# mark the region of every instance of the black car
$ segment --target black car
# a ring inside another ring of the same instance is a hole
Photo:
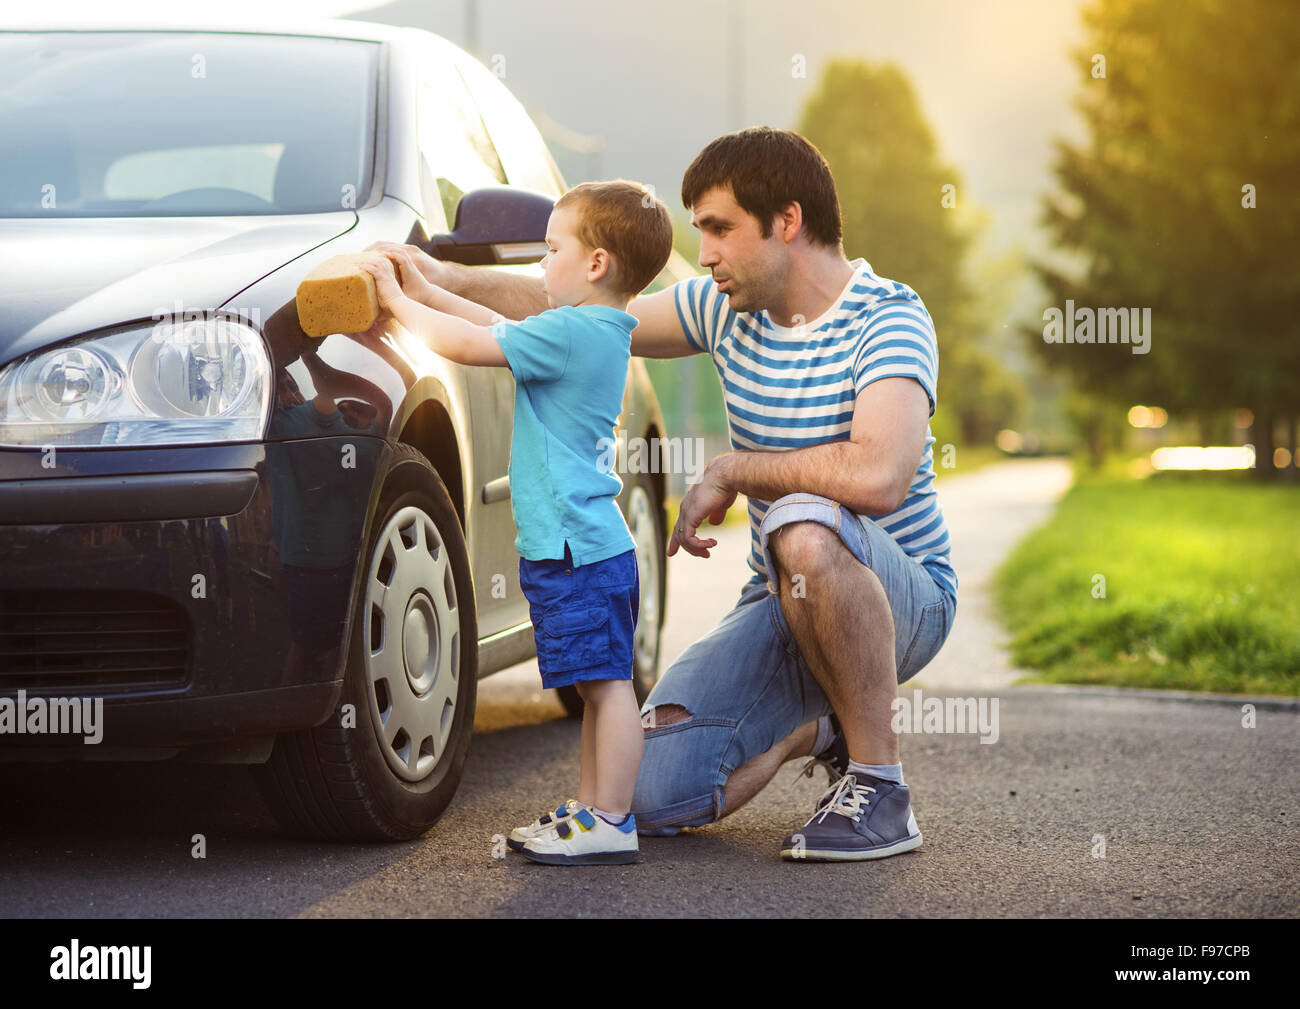
[[[402,328],[306,339],[292,301],[299,281],[323,259],[382,241],[412,243],[446,259],[538,274],[550,206],[566,187],[534,124],[497,78],[461,50],[424,31],[333,21],[281,31],[183,27],[0,31],[0,134],[10,142],[0,163],[0,759],[189,759],[252,764],[274,812],[292,832],[335,839],[409,839],[433,825],[457,789],[470,741],[478,679],[536,654],[527,604],[520,590],[507,478],[514,385],[508,369],[468,369],[440,358]],[[635,538],[642,585],[636,681],[642,698],[656,679],[665,591],[663,475],[627,473],[619,500]],[[633,358],[619,427],[630,436],[663,437],[663,420],[642,363]],[[88,696],[104,698],[98,742],[53,714]]]

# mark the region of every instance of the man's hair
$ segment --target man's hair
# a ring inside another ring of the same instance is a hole
[[[682,178],[682,204],[689,210],[712,187],[729,188],[739,206],[759,220],[763,239],[772,236],[772,220],[791,201],[801,204],[804,228],[811,242],[836,248],[842,240],[841,214],[833,179],[827,161],[813,144],[796,132],[770,127],[753,127],[721,136],[707,145],[696,157]]]
[[[577,209],[577,237],[588,249],[604,248],[611,258],[610,274],[616,292],[633,296],[644,290],[664,268],[672,249],[673,233],[671,216],[665,204],[655,196],[652,188],[629,180],[618,180],[582,183],[568,190],[555,204],[556,208],[572,205]]]

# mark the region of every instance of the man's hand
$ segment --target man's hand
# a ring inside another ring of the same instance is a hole
[[[380,241],[369,246],[363,251],[374,252],[387,256],[396,254],[410,260],[419,274],[428,282],[439,287],[447,288],[447,264],[430,256],[417,246],[413,245]]]
[[[715,539],[701,540],[694,534],[707,516],[712,525],[721,524],[729,507],[734,503],[738,492],[727,488],[717,481],[715,473],[706,468],[704,475],[698,483],[689,486],[682,500],[677,521],[672,532],[667,548],[667,556],[674,556],[679,546],[694,556],[710,557],[709,549],[718,545]]]

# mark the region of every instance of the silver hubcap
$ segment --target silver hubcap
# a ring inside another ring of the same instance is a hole
[[[653,669],[656,664],[659,638],[659,615],[658,602],[661,559],[659,555],[655,520],[651,499],[644,489],[638,486],[633,488],[630,495],[627,520],[634,541],[640,584],[640,606],[634,638],[635,657],[638,669]]]
[[[447,547],[429,515],[415,507],[405,507],[392,517],[380,534],[367,578],[364,633],[368,700],[382,752],[393,771],[404,780],[417,781],[431,773],[446,748],[454,719],[459,683],[460,634],[457,597]]]

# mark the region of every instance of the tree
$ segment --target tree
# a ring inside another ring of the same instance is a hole
[[[878,274],[907,284],[920,295],[934,321],[940,349],[940,399],[955,415],[965,443],[991,443],[994,433],[1011,422],[1023,400],[1023,386],[981,345],[989,325],[989,301],[976,291],[968,275],[968,258],[979,228],[978,216],[967,212],[959,173],[940,159],[935,141],[906,75],[895,66],[832,60],[806,106],[796,129],[820,150],[833,172],[841,208],[846,256],[866,258]]]
[[[1300,4],[1222,0],[1098,0],[1084,13],[1088,42],[1074,54],[1084,83],[1078,104],[1090,136],[1083,146],[1058,141],[1055,171],[1061,191],[1046,199],[1043,219],[1066,256],[1034,267],[1059,309],[1069,300],[1092,309],[1130,307],[1151,310],[1150,352],[1134,355],[1132,346],[1046,343],[1042,331],[1028,332],[1029,340],[1051,367],[1068,374],[1077,388],[1121,406],[1144,401],[1187,415],[1247,405],[1256,413],[1257,473],[1271,476],[1274,420],[1296,411],[1300,381],[1300,272],[1295,268],[1300,236],[1300,111]]]

